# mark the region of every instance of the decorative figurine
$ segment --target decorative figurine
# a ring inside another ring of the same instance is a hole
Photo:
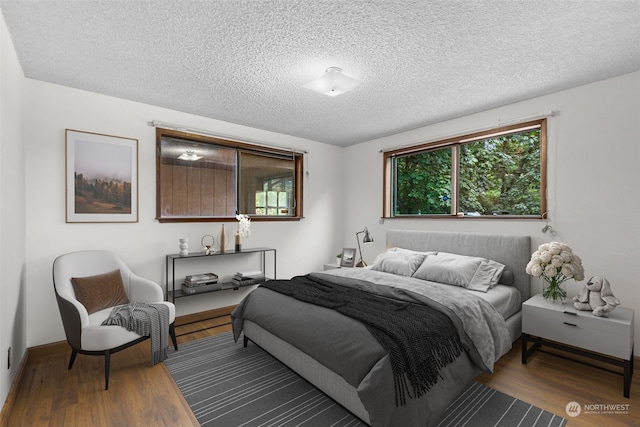
[[[584,288],[574,299],[574,307],[579,310],[591,310],[595,316],[606,317],[608,313],[614,310],[621,302],[615,297],[611,290],[609,282],[606,278],[599,276],[593,276],[587,283]]]
[[[205,255],[209,255],[213,252],[213,248],[215,241],[215,239],[210,235],[206,235],[202,237],[201,242]]]
[[[187,256],[189,252],[188,251],[188,238],[181,238],[179,240],[180,242],[179,246],[180,250],[179,254],[181,255],[179,256]]]

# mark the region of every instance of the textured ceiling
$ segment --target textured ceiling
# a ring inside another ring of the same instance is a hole
[[[640,0],[542,0],[538,1],[486,0],[413,1],[409,0],[363,1],[326,0],[94,1],[0,1],[0,6],[26,77],[337,145],[346,146],[599,80],[640,70]],[[361,81],[360,87],[332,99],[301,87],[333,66],[342,67],[344,73]]]

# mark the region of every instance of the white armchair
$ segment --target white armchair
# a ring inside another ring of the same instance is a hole
[[[169,309],[169,332],[175,349],[178,350],[175,332],[175,305],[165,301],[162,289],[157,283],[135,275],[118,256],[108,251],[92,250],[69,253],[56,258],[53,264],[53,276],[54,288],[68,344],[73,348],[68,368],[71,369],[78,353],[105,356],[105,389],[108,389],[109,380],[110,358],[112,354],[145,340],[150,337],[139,335],[120,326],[102,325],[103,321],[109,317],[113,307],[109,307],[90,313],[84,305],[78,301],[71,279],[98,275],[119,270],[127,297],[132,302],[159,303],[165,304]]]

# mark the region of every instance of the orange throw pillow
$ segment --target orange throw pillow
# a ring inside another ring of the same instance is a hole
[[[78,301],[85,306],[89,314],[111,307],[129,303],[128,297],[125,291],[121,275],[119,269],[111,272],[98,275],[79,278],[70,278]]]

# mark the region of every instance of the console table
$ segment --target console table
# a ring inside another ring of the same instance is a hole
[[[540,347],[546,346],[588,358],[608,363],[623,368],[623,373],[588,364],[617,374],[622,374],[624,378],[623,391],[624,397],[629,397],[634,361],[634,310],[618,307],[606,317],[594,316],[591,311],[583,311],[575,309],[572,304],[563,304],[547,301],[539,293],[522,304],[522,363],[526,364],[528,357],[536,350],[543,351]],[[534,343],[529,349],[529,342]]]
[[[188,296],[201,295],[201,293],[188,294],[182,291],[180,283],[176,290],[176,264],[182,260],[193,259],[201,259],[208,262],[223,262],[226,257],[235,257],[250,254],[258,254],[260,261],[259,269],[266,274],[267,253],[271,253],[273,258],[273,279],[276,279],[276,251],[274,248],[262,247],[257,248],[247,248],[240,251],[230,250],[223,252],[214,252],[210,254],[206,254],[203,252],[195,252],[183,256],[179,254],[170,254],[166,255],[165,286],[166,296],[166,300],[176,303],[174,299]],[[203,293],[207,293],[231,289],[236,289],[239,287],[229,282],[221,282],[219,287]]]

